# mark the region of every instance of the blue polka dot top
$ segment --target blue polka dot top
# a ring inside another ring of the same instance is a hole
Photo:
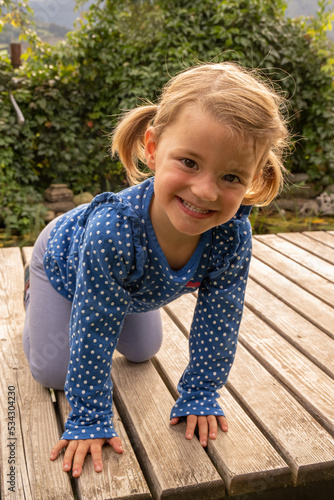
[[[217,402],[219,396],[217,390],[225,384],[235,356],[239,328],[243,310],[244,296],[251,254],[251,229],[248,217],[251,207],[242,205],[231,221],[203,233],[195,251],[185,267],[176,271],[171,269],[155,235],[150,219],[149,208],[154,188],[154,177],[118,193],[104,193],[95,197],[91,204],[78,207],[62,216],[56,224],[50,235],[44,259],[44,267],[52,286],[72,303],[70,327],[70,358],[65,387],[65,393],[72,410],[65,425],[64,439],[110,438],[116,436],[112,420],[112,383],[110,374],[112,358],[126,314],[144,312],[161,307],[183,294],[199,291],[189,339],[190,360],[178,384],[179,397],[171,411],[171,417],[184,417],[190,414],[201,415],[225,415]]]

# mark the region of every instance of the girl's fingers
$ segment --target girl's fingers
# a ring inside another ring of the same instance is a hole
[[[107,440],[107,441],[114,449],[117,453],[123,453],[124,449],[123,451],[122,443],[121,439],[119,437],[115,437]]]
[[[216,416],[212,415],[209,415],[207,418],[208,423],[209,427],[209,438],[212,439],[216,439],[217,435],[217,420]]]
[[[188,439],[192,439],[194,434],[195,429],[197,424],[197,419],[199,418],[195,415],[189,415],[187,418],[186,437]]]
[[[172,425],[176,425],[179,421],[180,418],[178,417],[174,417],[170,420],[170,424]]]
[[[207,416],[199,416],[198,419],[198,424],[199,438],[200,442],[203,447],[207,446],[208,436],[208,427],[209,425]]]
[[[93,461],[94,469],[97,473],[98,472],[102,471],[103,466],[102,457],[102,449],[103,443],[93,442],[90,447],[90,450]]]
[[[72,476],[75,477],[79,477],[82,471],[82,467],[87,454],[91,443],[89,441],[91,440],[80,440],[76,450],[74,450],[74,457],[72,469]],[[70,444],[68,448],[67,450],[69,450],[70,446]],[[78,443],[73,443],[76,444]],[[66,457],[66,452],[65,455]]]
[[[229,431],[228,430],[228,426],[227,419],[223,416],[218,416],[217,418],[220,424],[221,429],[225,432]]]
[[[63,469],[64,471],[68,471],[71,469],[73,457],[77,448],[79,442],[75,441],[69,441],[69,443],[65,452],[63,463]]]
[[[200,442],[203,447],[207,446],[208,438],[212,439],[216,439],[218,427],[217,423],[217,419],[222,430],[226,432],[228,429],[227,419],[223,416],[219,416],[217,417],[213,415],[203,416],[189,415],[187,418],[186,439],[192,439],[197,424],[198,427],[199,437]],[[172,422],[177,419],[172,419],[171,424]]]
[[[64,440],[60,440],[53,448],[51,451],[50,455],[50,459],[52,460],[56,459],[60,451],[64,448],[68,446],[68,442],[70,441]]]

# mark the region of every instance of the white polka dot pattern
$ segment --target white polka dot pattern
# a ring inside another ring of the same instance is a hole
[[[214,261],[214,270],[210,271],[210,264],[208,270],[208,275],[200,287],[189,339],[189,353],[190,361],[179,382],[178,389],[180,396],[171,412],[171,417],[184,417],[191,414],[198,415],[224,415],[223,411],[217,403],[219,396],[217,390],[223,386],[226,382],[235,357],[239,329],[243,310],[245,289],[246,285],[251,254],[251,230],[249,224],[234,224],[235,235],[233,240],[229,240],[233,245],[233,250],[226,254],[219,271],[217,260],[218,253],[217,245],[225,248],[224,252],[229,248],[221,233],[228,232],[221,227],[215,229],[216,245],[213,245],[212,261]],[[220,256],[225,254],[220,252]]]
[[[116,436],[112,421],[112,383],[110,375],[112,356],[127,312],[143,312],[159,308],[181,295],[198,289],[198,299],[189,342],[190,360],[178,386],[180,397],[172,409],[171,416],[224,414],[217,402],[217,390],[226,382],[235,354],[251,251],[251,231],[248,219],[250,207],[242,207],[231,221],[203,234],[196,250],[186,266],[177,272],[171,269],[157,241],[149,216],[149,207],[153,193],[154,179],[149,179],[141,184],[127,189],[118,194],[105,193],[96,197],[90,205],[80,207],[66,214],[60,219],[51,233],[44,259],[45,270],[54,288],[65,297],[73,302],[70,326],[70,360],[65,387],[65,392],[72,409],[66,424],[63,439],[84,439]]]

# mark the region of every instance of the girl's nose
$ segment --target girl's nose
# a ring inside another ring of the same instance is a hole
[[[218,187],[215,179],[212,176],[206,175],[204,176],[200,176],[193,182],[192,187],[192,191],[195,196],[200,199],[204,201],[216,201],[218,196]]]

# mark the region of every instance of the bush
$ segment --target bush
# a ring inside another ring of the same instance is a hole
[[[142,98],[155,99],[159,90],[169,78],[182,69],[199,61],[236,60],[249,67],[259,68],[288,97],[291,120],[291,128],[297,139],[294,152],[287,160],[287,167],[294,172],[307,172],[311,178],[326,185],[334,181],[334,90],[332,77],[328,69],[328,61],[333,51],[333,44],[329,45],[303,20],[292,21],[284,17],[284,3],[267,0],[172,0],[98,1],[87,12],[86,21],[62,43],[53,48],[42,43],[26,21],[25,37],[33,41],[36,48],[28,51],[29,57],[20,69],[13,71],[5,57],[0,58],[0,131],[1,177],[12,184],[14,193],[17,186],[40,192],[53,181],[66,183],[77,193],[83,191],[119,190],[124,181],[122,166],[108,157],[108,134],[111,130],[119,113],[141,103]],[[10,86],[26,118],[24,126],[19,128],[8,94]],[[0,207],[9,202],[7,198],[1,198]]]

